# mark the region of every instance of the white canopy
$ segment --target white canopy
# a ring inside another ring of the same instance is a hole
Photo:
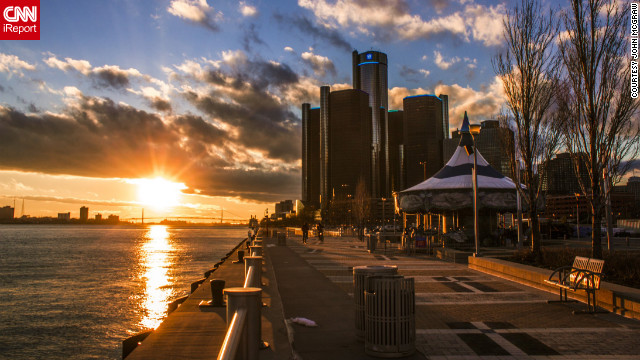
[[[469,123],[466,113],[461,130],[461,138],[457,149],[445,166],[432,177],[412,187],[400,192],[398,202],[401,211],[410,212],[427,212],[441,210],[457,210],[473,207],[473,187],[472,172],[474,159],[473,148],[473,139],[469,131]],[[516,187],[514,182],[491,167],[476,148],[477,156],[478,186],[479,202],[480,208],[490,208],[505,211],[514,210],[516,206]]]

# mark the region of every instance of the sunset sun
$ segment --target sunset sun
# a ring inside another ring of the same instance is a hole
[[[161,177],[157,177],[152,179],[139,179],[135,181],[138,187],[138,201],[144,205],[157,210],[165,210],[179,205],[181,200],[182,190],[188,188],[182,183],[172,182]]]

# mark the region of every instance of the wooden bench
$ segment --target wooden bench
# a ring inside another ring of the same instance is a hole
[[[552,285],[560,288],[560,302],[568,302],[567,295],[567,290],[576,292],[579,290],[585,291],[587,297],[588,313],[596,313],[596,291],[599,289],[601,280],[604,260],[576,256],[572,266],[564,266],[556,269],[545,282]]]

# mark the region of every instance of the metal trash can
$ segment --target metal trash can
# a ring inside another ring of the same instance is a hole
[[[353,280],[354,292],[355,314],[355,319],[356,335],[360,340],[364,340],[364,334],[365,328],[364,324],[365,302],[365,279],[370,276],[383,275],[396,275],[398,270],[397,266],[393,265],[369,265],[367,266],[359,266],[353,267]]]
[[[376,249],[376,247],[378,239],[377,235],[367,235],[367,249],[369,253],[374,252]]]
[[[278,233],[277,236],[277,245],[280,246],[286,246],[286,233]]]
[[[416,337],[415,324],[415,296],[414,279],[397,275],[378,276],[368,277],[366,281],[365,302],[365,353],[372,356],[389,358],[409,356],[415,352],[415,341]]]

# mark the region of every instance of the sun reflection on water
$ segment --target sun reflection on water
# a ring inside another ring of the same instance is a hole
[[[142,277],[145,284],[145,294],[142,303],[144,315],[139,324],[144,328],[154,329],[158,327],[165,315],[167,305],[173,295],[170,286],[170,282],[169,269],[173,266],[171,253],[174,249],[169,237],[169,234],[165,226],[157,225],[159,226],[151,226],[146,236],[147,240],[142,247],[141,255],[141,264],[144,270]]]

